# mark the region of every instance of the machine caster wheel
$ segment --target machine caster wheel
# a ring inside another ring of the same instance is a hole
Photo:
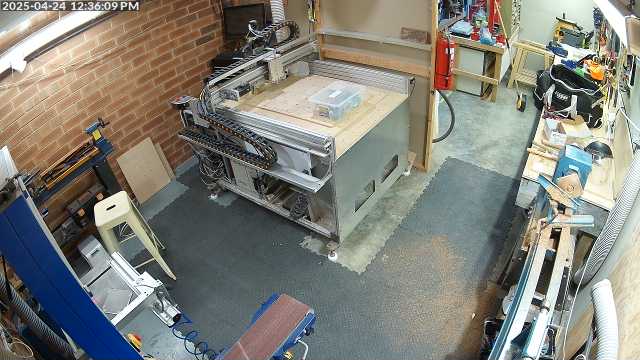
[[[209,200],[213,201],[217,200],[220,195],[225,191],[224,188],[221,187],[217,185],[214,185],[214,186],[210,188],[210,193],[208,197]]]
[[[525,94],[518,94],[517,103],[516,102],[517,109],[518,111],[523,112],[525,111],[526,107],[526,102],[527,98]]]
[[[337,242],[331,241],[326,244],[327,251],[328,249],[328,254],[327,256],[330,261],[335,262],[337,261],[338,257],[337,249],[339,248],[339,244]]]

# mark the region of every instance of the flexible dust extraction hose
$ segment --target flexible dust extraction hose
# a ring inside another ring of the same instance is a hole
[[[274,24],[283,22],[286,20],[284,6],[282,0],[270,0],[270,4],[272,16],[272,20]],[[279,43],[287,38],[286,30],[283,29],[276,32],[276,38]]]
[[[19,356],[13,353],[8,350],[2,349],[0,349],[0,360],[18,360],[33,359],[33,357],[29,357],[27,358]]]
[[[619,235],[634,204],[640,190],[640,151],[634,157],[623,184],[622,189],[617,199],[613,208],[609,214],[602,230],[595,241],[587,262],[580,267],[575,273],[573,277],[573,282],[578,285],[582,277],[582,284],[587,284],[594,276],[601,267]]]
[[[441,91],[437,90],[440,95],[442,96],[450,111],[451,116],[451,120],[448,128],[444,134],[437,138],[434,138],[432,142],[435,143],[439,142],[445,139],[450,135],[454,128],[455,124],[455,113],[454,108],[448,97]]]
[[[619,343],[618,336],[618,325],[615,304],[610,281],[606,279],[593,285],[591,295],[594,308],[594,317],[596,325],[597,343],[597,347],[596,360],[617,360]]]
[[[11,308],[36,336],[48,345],[54,351],[65,359],[74,360],[73,351],[70,345],[56,334],[47,324],[43,322],[31,308],[13,289],[11,285],[5,287],[6,281],[4,275],[0,271],[0,299]],[[3,359],[2,354],[0,354],[0,359]],[[7,291],[12,292],[9,295]]]

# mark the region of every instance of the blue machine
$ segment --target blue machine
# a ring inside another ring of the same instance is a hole
[[[34,202],[38,205],[42,204],[67,185],[86,172],[93,169],[97,177],[109,194],[114,194],[122,190],[116,179],[107,161],[107,157],[112,153],[114,149],[112,143],[101,134],[101,129],[106,127],[110,123],[106,123],[100,118],[84,131],[92,137],[91,141],[84,144],[75,151],[71,153],[51,166],[49,172],[40,175],[45,184],[34,188],[27,183],[27,187],[31,188]]]
[[[307,306],[285,294],[274,294],[263,303],[253,316],[250,324],[244,335],[231,347],[217,356],[215,360],[233,360],[257,357],[254,360],[263,360],[267,359],[286,360],[291,358],[288,351],[302,340],[304,336],[313,335],[316,318],[315,312]],[[286,337],[278,337],[282,334],[268,333],[269,325],[264,323],[278,324],[278,331],[282,330],[286,333]],[[300,316],[299,320],[294,323],[278,321],[285,317]],[[263,349],[269,347],[268,352],[262,352],[261,357],[256,356],[255,348]],[[281,304],[287,302],[294,305],[290,308],[276,305],[282,300]],[[234,351],[235,347],[243,349],[241,355]],[[280,344],[274,346],[272,341],[276,337]],[[259,324],[260,320],[265,320],[263,324]],[[263,347],[266,342],[270,344]],[[278,319],[274,323],[273,319]]]
[[[61,253],[18,174],[6,148],[0,150],[0,235],[0,252],[11,265],[25,285],[55,323],[93,360],[143,360],[142,356],[116,328],[92,300]],[[301,342],[302,337],[313,334],[316,317],[314,310],[285,294],[273,294],[254,314],[245,335],[249,334],[255,344],[269,343],[268,359],[284,360],[290,358],[288,352],[292,347]],[[234,360],[233,348],[245,344],[244,336],[228,350],[218,355],[216,359]],[[182,340],[193,341],[188,333]],[[276,336],[279,342],[276,346],[272,341]]]
[[[20,179],[16,175],[15,166],[4,148],[0,158],[0,185],[1,189],[0,208],[0,251],[32,294],[56,323],[94,360],[142,360],[141,356],[118,331],[95,304],[82,286],[64,258]]]
[[[310,312],[303,319],[276,353],[274,354],[273,359],[278,360],[285,360],[284,354],[296,344],[298,340],[305,336],[313,335],[316,318],[315,312]],[[277,294],[272,294],[272,296],[264,302],[258,310],[253,316],[251,322],[250,327],[255,324],[258,319],[275,303],[281,295]]]
[[[579,176],[582,187],[586,185],[587,180],[592,168],[593,159],[591,154],[573,145],[567,145],[560,153],[556,168],[554,173],[553,180],[555,182],[560,178],[575,173]]]

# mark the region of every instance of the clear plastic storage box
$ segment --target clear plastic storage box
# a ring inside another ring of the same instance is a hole
[[[316,105],[315,114],[320,117],[327,118],[333,120],[340,120],[347,112],[361,105],[364,88],[362,87],[338,81],[329,85],[317,93],[309,97],[309,101]]]

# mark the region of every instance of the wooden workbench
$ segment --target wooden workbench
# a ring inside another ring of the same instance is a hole
[[[584,231],[595,236],[599,234],[609,213],[613,207],[617,196],[622,187],[623,181],[630,165],[633,154],[627,122],[618,115],[614,134],[607,136],[606,131],[609,121],[606,110],[602,127],[597,129],[591,129],[592,137],[580,141],[578,145],[585,146],[595,140],[606,143],[611,147],[613,154],[613,159],[604,159],[601,164],[594,164],[588,179],[582,196],[583,204],[580,209],[580,213],[593,215],[595,219],[595,227]],[[516,203],[520,207],[527,208],[537,195],[539,188],[537,180],[539,174],[552,176],[555,170],[556,162],[535,154],[529,154],[522,175]],[[542,116],[537,125],[534,143],[541,143],[543,138],[544,124]]]
[[[488,45],[463,37],[452,35],[452,40],[459,46],[495,54],[495,59],[493,64],[490,68],[492,69],[489,77],[487,74],[477,74],[458,68],[459,64],[459,56],[455,57],[456,66],[453,70],[453,73],[458,76],[464,76],[491,85],[492,89],[488,97],[492,102],[496,102],[500,79],[502,63],[502,58],[506,50],[505,47],[494,45]]]
[[[339,80],[313,75],[306,77],[297,77],[291,76],[279,84],[267,86],[265,91],[256,95],[250,94],[241,98],[240,102],[226,101],[224,105],[238,110],[255,113],[305,129],[312,132],[333,137],[335,141],[336,160],[342,155],[407,99],[408,95],[377,88],[351,83],[355,86],[363,88],[364,92],[362,104],[352,111],[348,113],[340,120],[334,121],[314,116],[314,104],[309,102],[308,98],[332,83]]]
[[[594,163],[591,173],[585,186],[584,192],[581,199],[607,211],[611,210],[615,202],[614,189],[615,173],[612,160],[604,160],[602,164],[598,165]],[[556,167],[556,161],[548,159],[538,155],[533,154],[529,154],[522,176],[523,179],[537,182],[538,175],[541,173],[552,177]],[[606,134],[605,125],[598,129],[591,129],[594,138],[589,138],[580,145],[585,146],[596,139],[606,143],[612,146],[611,142],[605,140]],[[542,116],[539,120],[533,143],[542,143],[544,127],[544,122]]]

